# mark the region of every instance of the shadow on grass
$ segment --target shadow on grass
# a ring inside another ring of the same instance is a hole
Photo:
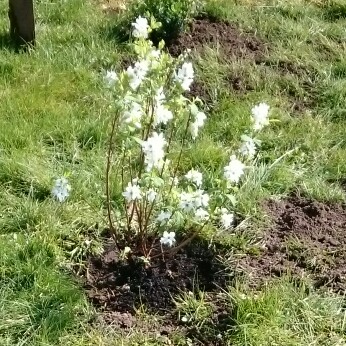
[[[21,51],[20,50],[20,46],[15,42],[11,38],[10,34],[6,32],[1,32],[0,35],[0,50],[7,50],[17,52]]]
[[[17,40],[12,39],[10,34],[7,32],[0,32],[0,50],[6,50],[17,53],[28,52],[30,48],[30,45],[22,43]]]

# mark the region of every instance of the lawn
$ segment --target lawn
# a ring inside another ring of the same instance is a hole
[[[261,146],[254,162],[255,168],[248,171],[237,193],[237,227],[215,234],[204,232],[201,238],[209,244],[217,243],[215,257],[221,244],[222,262],[232,273],[227,285],[210,291],[201,289],[172,298],[176,302],[168,320],[162,311],[154,312],[143,305],[127,313],[107,310],[92,302],[81,277],[89,270],[87,258],[102,253],[102,232],[108,227],[105,191],[105,176],[110,120],[114,114],[113,93],[104,85],[105,70],[121,71],[129,58],[129,48],[116,30],[125,10],[115,2],[99,2],[95,0],[51,1],[36,0],[37,47],[26,54],[15,52],[8,43],[7,3],[0,4],[0,156],[0,346],[177,345],[301,346],[316,345],[346,345],[345,320],[346,261],[344,257],[346,238],[342,231],[346,229],[346,7],[343,0],[207,0],[203,14],[188,30],[198,36],[183,36],[170,48],[173,55],[180,45],[192,46],[191,59],[197,73],[192,93],[203,100],[207,120],[199,138],[184,151],[181,169],[199,168],[206,174],[209,186],[222,169],[225,162],[239,144],[239,139],[248,125],[252,106],[265,101],[270,107],[270,124],[260,134]],[[67,201],[59,204],[51,195],[54,180],[65,175],[73,189]],[[112,193],[116,197],[122,184],[114,182]],[[213,42],[202,41],[207,33],[215,34]],[[221,35],[215,24],[222,26]]]

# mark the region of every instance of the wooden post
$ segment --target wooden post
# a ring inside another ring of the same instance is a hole
[[[9,0],[9,9],[10,29],[10,33],[11,37],[15,42],[17,44],[26,44],[34,46],[35,44],[35,25],[33,5],[33,0]]]

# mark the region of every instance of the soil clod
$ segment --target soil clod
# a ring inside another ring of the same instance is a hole
[[[265,50],[265,46],[263,42],[252,34],[241,32],[234,24],[212,17],[203,16],[193,19],[186,31],[168,43],[167,46],[169,51],[173,56],[177,56],[189,49],[199,51],[207,46],[215,48],[219,48],[220,52],[226,58],[230,60],[236,58],[250,58],[256,60],[261,60]]]
[[[280,276],[288,272],[295,276],[312,278],[315,287],[327,286],[337,292],[345,292],[346,286],[346,206],[339,204],[325,204],[309,199],[295,196],[282,201],[271,201],[267,203],[266,207],[274,222],[272,227],[265,233],[263,251],[259,256],[247,256],[240,261],[240,265],[250,273],[254,284],[262,283],[271,276]]]

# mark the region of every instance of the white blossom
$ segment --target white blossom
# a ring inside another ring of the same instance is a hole
[[[146,76],[148,72],[149,68],[149,63],[145,60],[141,60],[143,61],[137,62],[135,63],[134,67],[130,66],[128,67],[126,72],[129,78],[130,87],[134,90],[137,90],[140,85]]]
[[[191,135],[193,139],[196,139],[197,135],[198,137],[199,128],[198,124],[195,122],[194,122],[190,124],[190,129]]]
[[[150,60],[151,66],[154,69],[160,66],[159,61],[160,56],[161,54],[160,50],[152,50],[148,56]]]
[[[167,124],[168,122],[169,121],[173,119],[173,113],[163,105],[158,105],[155,110],[154,119],[154,126],[156,126],[160,124]]]
[[[162,167],[164,156],[165,155],[164,151],[164,147],[167,143],[162,133],[153,132],[152,136],[147,139],[148,140],[143,142],[142,147],[145,157],[145,162],[147,171],[151,171],[154,167],[158,168]]]
[[[154,49],[154,51],[153,49],[150,53],[150,56],[155,59],[158,59],[160,57],[161,53],[161,51],[159,50]]]
[[[138,128],[141,128],[141,119],[143,115],[143,111],[141,105],[138,103],[133,101],[128,104],[129,109],[125,110],[123,116],[123,118],[125,122],[133,125]]]
[[[170,219],[172,215],[172,213],[168,211],[161,211],[157,217],[156,220],[159,224],[161,224]]]
[[[156,105],[161,105],[166,98],[164,92],[162,85],[161,88],[160,86],[156,92],[155,99]]]
[[[157,193],[154,189],[150,188],[147,192],[146,195],[148,202],[152,203],[155,199],[157,195]]]
[[[107,70],[106,72],[106,76],[105,74],[104,79],[108,87],[112,87],[118,80],[118,77],[115,71],[111,70]]]
[[[186,212],[190,212],[199,208],[204,208],[208,207],[209,201],[209,195],[203,192],[205,191],[202,190],[198,190],[194,192],[182,192],[180,195],[180,200],[179,205],[180,209],[181,209]]]
[[[204,190],[199,189],[194,192],[194,201],[196,208],[204,207],[204,208],[208,207],[209,201],[210,198],[208,194],[204,192]]]
[[[183,191],[180,195],[180,201],[179,205],[180,209],[181,209],[187,212],[192,211],[195,207],[194,201],[194,197],[192,193],[184,192]]]
[[[68,181],[65,177],[57,178],[51,192],[53,196],[54,197],[60,202],[64,202],[69,196],[70,195],[71,187]]]
[[[133,36],[139,38],[145,38],[145,40],[148,36],[148,31],[149,27],[147,19],[140,16],[139,16],[133,24],[132,22],[132,25],[134,28],[133,32]]]
[[[229,164],[225,167],[224,168],[224,176],[229,182],[234,183],[238,183],[241,177],[244,173],[245,165],[235,157],[235,155],[230,156],[230,160]]]
[[[172,247],[176,241],[175,238],[175,232],[170,232],[164,231],[163,235],[160,240],[160,242],[162,245],[166,245],[170,247]]]
[[[252,108],[251,113],[252,111],[252,117],[253,127],[255,131],[260,130],[261,130],[264,126],[269,125],[269,120],[268,116],[270,106],[265,103],[260,103]]]
[[[189,62],[185,62],[179,70],[175,76],[175,79],[181,86],[184,91],[190,90],[190,87],[193,82],[194,75],[193,64]]]
[[[234,215],[233,213],[229,213],[227,209],[226,208],[222,208],[221,210],[221,214],[220,218],[222,226],[225,229],[229,229],[232,225],[234,221]]]
[[[195,183],[197,187],[200,187],[202,185],[202,181],[203,177],[201,172],[197,171],[198,170],[191,169],[185,176],[186,179]]]
[[[209,219],[209,213],[204,209],[200,208],[196,210],[195,216],[198,221],[205,221]]]
[[[198,135],[199,129],[203,126],[206,119],[206,117],[205,113],[201,112],[199,112],[196,114],[195,121],[190,124],[190,130],[192,138],[195,140]]]
[[[207,118],[205,113],[199,111],[196,115],[195,119],[195,123],[200,127],[202,127],[203,126],[206,119]]]
[[[257,149],[255,140],[248,136],[244,135],[242,137],[241,135],[242,142],[241,146],[239,150],[239,151],[242,155],[246,157],[252,158],[254,157],[256,153],[256,149]]]
[[[134,201],[138,199],[141,199],[142,195],[140,188],[136,183],[133,183],[129,182],[128,185],[125,190],[122,194],[128,203],[129,202]]]

